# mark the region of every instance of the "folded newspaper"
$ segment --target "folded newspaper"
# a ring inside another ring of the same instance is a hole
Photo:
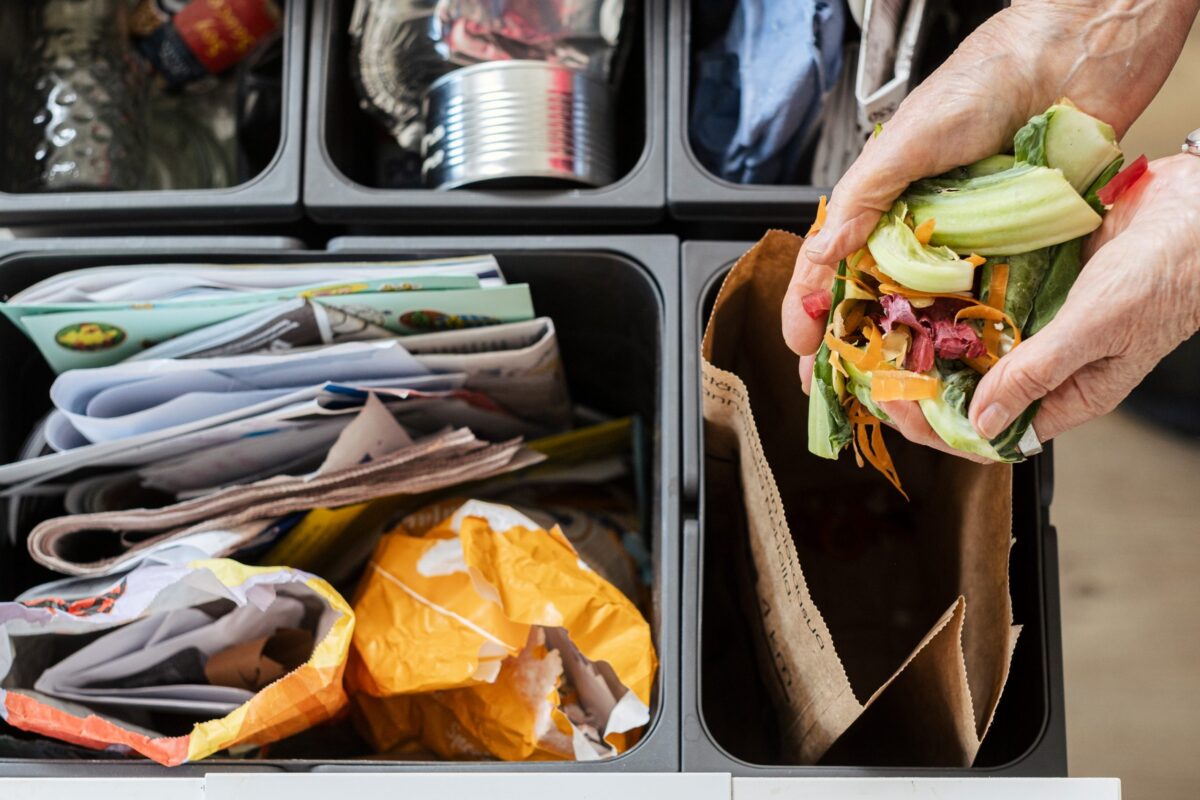
[[[543,459],[539,454],[521,448],[518,440],[492,445],[478,439],[467,429],[451,430],[414,442],[373,393],[354,420],[346,427],[329,450],[321,467],[309,475],[271,477],[249,484],[234,486],[161,508],[124,510],[72,515],[47,520],[36,526],[28,537],[28,549],[34,560],[56,571],[76,575],[95,575],[124,568],[161,548],[184,544],[204,550],[210,556],[230,555],[252,542],[261,544],[261,533],[289,514],[319,507],[337,507],[390,495],[420,493],[529,466]]]
[[[355,411],[369,389],[392,389],[388,397],[404,407],[393,409],[412,431],[430,432],[446,425],[465,426],[490,439],[545,435],[569,427],[571,406],[553,322],[545,317],[529,321],[414,336],[398,341],[390,332],[385,339],[288,350],[255,340],[246,353],[235,340],[228,343],[231,354],[209,357],[135,358],[113,366],[65,372],[55,382],[50,395],[56,407],[38,433],[54,453],[36,454],[0,468],[0,484],[27,486],[91,466],[137,466],[193,455],[214,464],[205,451],[219,447],[233,467],[229,483],[255,471],[236,471],[248,453],[275,453],[286,462],[315,435],[314,426],[321,426],[327,441],[345,422],[329,418]]]
[[[305,322],[281,316],[295,313],[298,299],[328,309],[328,313],[308,311],[321,344],[335,341],[335,328],[346,334],[370,326],[402,335],[531,319],[533,313],[527,285],[505,285],[492,256],[378,264],[331,263],[257,266],[175,265],[100,268],[58,275],[13,296],[0,310],[32,340],[55,371],[114,364],[168,340],[241,317],[218,331],[221,336],[250,334],[265,319],[278,328]]]

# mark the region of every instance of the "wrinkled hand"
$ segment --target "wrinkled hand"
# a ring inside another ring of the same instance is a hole
[[[1087,112],[1112,124],[1119,137],[1147,106],[1169,74],[1200,4],[1195,0],[1162,0],[1134,3],[1019,0],[981,25],[931,77],[909,95],[880,134],[869,140],[863,152],[834,189],[823,229],[803,246],[782,308],[783,334],[791,349],[801,356],[800,371],[807,392],[814,358],[825,324],[808,316],[801,304],[804,294],[829,289],[837,262],[862,247],[881,215],[910,183],[1010,148],[1015,131],[1064,95]],[[957,454],[932,431],[916,403],[888,403],[883,407],[906,438]]]
[[[1180,155],[1151,162],[1147,173],[1118,199],[1099,230],[1091,237],[1085,252],[1086,264],[1055,319],[1000,360],[980,383],[970,407],[970,419],[982,436],[993,437],[1001,432],[1033,401],[1045,398],[1033,424],[1042,442],[1113,409],[1163,357],[1200,328],[1200,156]]]

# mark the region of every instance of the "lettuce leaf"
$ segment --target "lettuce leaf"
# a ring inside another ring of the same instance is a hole
[[[828,345],[822,344],[815,357],[808,408],[808,446],[810,453],[828,459],[836,459],[840,451],[850,443],[852,433],[849,421],[833,383],[833,369],[829,359],[830,353]],[[834,279],[829,321],[845,294],[845,281]],[[839,264],[838,275],[845,276],[847,267],[844,260]]]

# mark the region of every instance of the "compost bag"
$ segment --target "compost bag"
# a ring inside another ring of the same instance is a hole
[[[705,708],[710,724],[719,725],[721,712],[745,718],[757,712],[743,700],[748,676],[725,668],[742,656],[730,641],[714,637],[710,613],[741,613],[740,624],[749,629],[759,673],[772,701],[780,739],[772,744],[781,762],[954,767],[971,766],[996,711],[1020,628],[1013,624],[1008,573],[1012,523],[1012,472],[1009,464],[982,465],[897,441],[893,456],[905,475],[911,501],[904,500],[878,473],[816,458],[806,451],[806,405],[795,358],[782,340],[780,310],[802,238],[772,231],[738,261],[720,289],[703,342],[702,376],[705,441],[706,635],[704,639]]]

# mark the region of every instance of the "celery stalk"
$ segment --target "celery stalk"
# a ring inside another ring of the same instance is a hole
[[[981,177],[1005,171],[1013,167],[1015,163],[1015,157],[1006,153],[987,157],[964,167],[965,177]]]
[[[1081,111],[1071,104],[1061,102],[1052,106],[1044,113],[1033,118],[1015,135],[1014,142],[1017,162],[1059,169],[1078,194],[1083,194],[1111,163],[1122,157],[1113,127]]]
[[[1090,233],[1100,225],[1102,219],[1071,186],[1058,170],[1038,166],[1018,165],[1004,172],[965,180],[943,179],[924,180],[912,185],[902,198],[907,204],[916,226],[931,218],[936,221],[931,245],[948,247],[959,254],[976,253],[984,256],[1018,254],[1061,243]]]

